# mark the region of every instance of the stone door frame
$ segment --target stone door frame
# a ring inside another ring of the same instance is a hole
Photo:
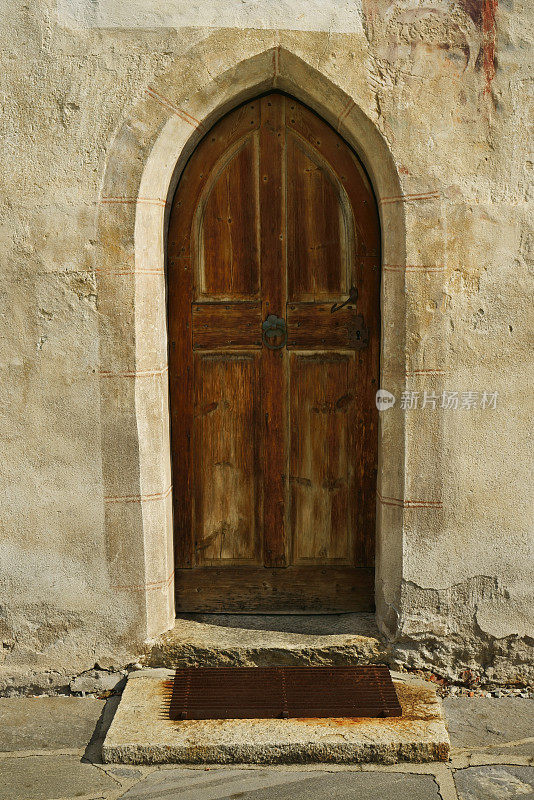
[[[286,49],[276,45],[237,63],[203,73],[184,86],[180,63],[168,69],[130,111],[110,146],[98,209],[98,264],[95,268],[100,318],[102,461],[106,536],[110,584],[125,597],[125,624],[132,632],[132,642],[146,641],[174,625],[173,541],[169,421],[165,271],[166,233],[170,204],[182,169],[198,141],[212,125],[231,108],[270,89],[281,89],[310,107],[334,127],[355,150],[368,171],[379,205],[382,234],[381,342],[381,384],[399,397],[409,375],[407,354],[406,271],[411,196],[403,191],[393,155],[371,114],[369,98],[354,98],[341,88],[342,76],[325,75]],[[407,499],[405,414],[398,405],[380,415],[375,588],[378,621],[383,630],[394,632],[400,605],[404,516],[412,501]]]

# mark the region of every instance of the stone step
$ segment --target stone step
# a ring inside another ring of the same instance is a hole
[[[105,763],[149,764],[168,763],[203,764],[291,764],[318,763],[341,764],[362,762],[395,763],[403,761],[420,762],[447,760],[449,755],[449,739],[442,713],[442,706],[433,686],[419,680],[399,675],[394,675],[394,683],[402,709],[402,716],[386,718],[196,720],[174,721],[168,717],[168,686],[174,674],[170,669],[146,669],[131,673],[118,708],[103,745],[102,756]]]
[[[348,614],[306,615],[251,615],[193,614],[180,616],[171,630],[158,638],[150,645],[143,660],[146,667],[159,667],[236,665],[240,666],[347,665],[381,663],[389,664],[391,660],[390,649],[379,633],[373,614]]]

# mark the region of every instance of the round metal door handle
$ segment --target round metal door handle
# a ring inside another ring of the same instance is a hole
[[[262,325],[262,339],[263,343],[268,349],[277,350],[281,349],[287,344],[287,328],[285,320],[274,315],[269,315]],[[282,342],[276,345],[269,340],[282,335]]]

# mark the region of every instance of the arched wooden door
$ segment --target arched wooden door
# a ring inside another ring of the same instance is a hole
[[[246,612],[327,612],[372,609],[377,449],[377,414],[375,402],[379,371],[379,222],[375,198],[361,163],[341,137],[316,114],[290,97],[275,92],[242,105],[220,120],[198,145],[184,170],[173,201],[168,236],[169,361],[176,570],[177,611]]]

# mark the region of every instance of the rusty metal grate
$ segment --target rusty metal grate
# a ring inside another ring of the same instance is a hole
[[[402,712],[388,668],[373,666],[327,667],[252,667],[178,668],[176,672],[170,697],[169,715],[172,720],[206,719],[357,717],[380,717],[401,716]]]

